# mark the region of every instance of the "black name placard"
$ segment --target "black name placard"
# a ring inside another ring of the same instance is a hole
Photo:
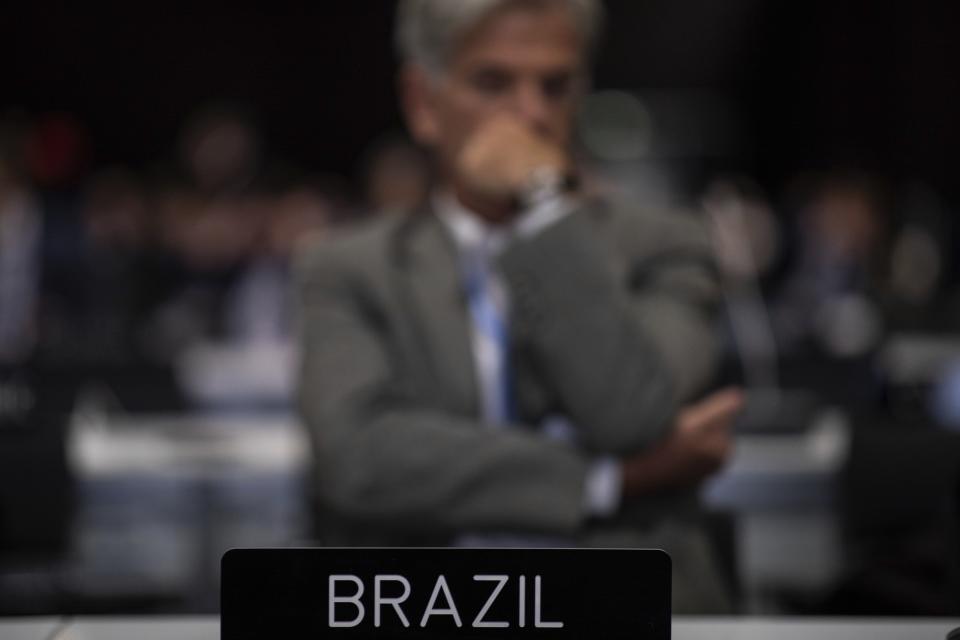
[[[275,638],[358,639],[448,639],[463,638],[499,640],[504,638],[669,640],[670,633],[670,558],[660,550],[550,549],[456,549],[313,548],[307,549],[234,549],[223,555],[221,579],[221,639],[230,640]]]

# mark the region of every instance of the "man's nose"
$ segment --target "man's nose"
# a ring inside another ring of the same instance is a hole
[[[546,133],[549,122],[550,106],[541,86],[535,82],[523,82],[518,84],[512,97],[511,106],[513,113],[537,132]]]

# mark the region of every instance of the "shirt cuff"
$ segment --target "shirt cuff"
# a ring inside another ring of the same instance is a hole
[[[587,474],[585,488],[585,506],[589,514],[593,516],[604,517],[614,514],[620,505],[622,493],[622,482],[621,465],[617,459],[610,457],[604,457],[594,462]]]
[[[558,194],[557,196],[540,201],[536,205],[519,215],[514,224],[514,233],[521,238],[527,238],[537,235],[571,213],[575,207],[573,200],[569,196]]]

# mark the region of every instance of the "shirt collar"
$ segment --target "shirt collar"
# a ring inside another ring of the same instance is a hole
[[[496,255],[501,251],[513,234],[510,226],[494,225],[490,224],[461,204],[454,194],[447,190],[435,193],[432,199],[434,210],[452,237],[457,248],[462,253],[471,253],[479,250],[488,255]]]

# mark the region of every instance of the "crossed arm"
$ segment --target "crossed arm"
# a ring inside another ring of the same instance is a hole
[[[529,242],[508,251],[501,264],[514,297],[516,330],[531,346],[572,421],[584,426],[580,448],[548,441],[527,429],[488,429],[475,420],[432,409],[399,391],[401,385],[382,328],[357,301],[361,282],[334,250],[320,250],[300,272],[299,288],[304,337],[300,405],[315,446],[321,496],[330,507],[358,519],[426,531],[491,530],[573,533],[586,516],[582,491],[592,456],[603,453],[621,456],[625,495],[640,495],[673,483],[694,481],[713,469],[726,452],[726,426],[737,399],[731,397],[677,413],[678,399],[704,377],[703,340],[711,342],[713,290],[695,249],[668,261],[654,261],[639,286],[624,285],[604,264],[598,235],[584,216],[576,213]]]

